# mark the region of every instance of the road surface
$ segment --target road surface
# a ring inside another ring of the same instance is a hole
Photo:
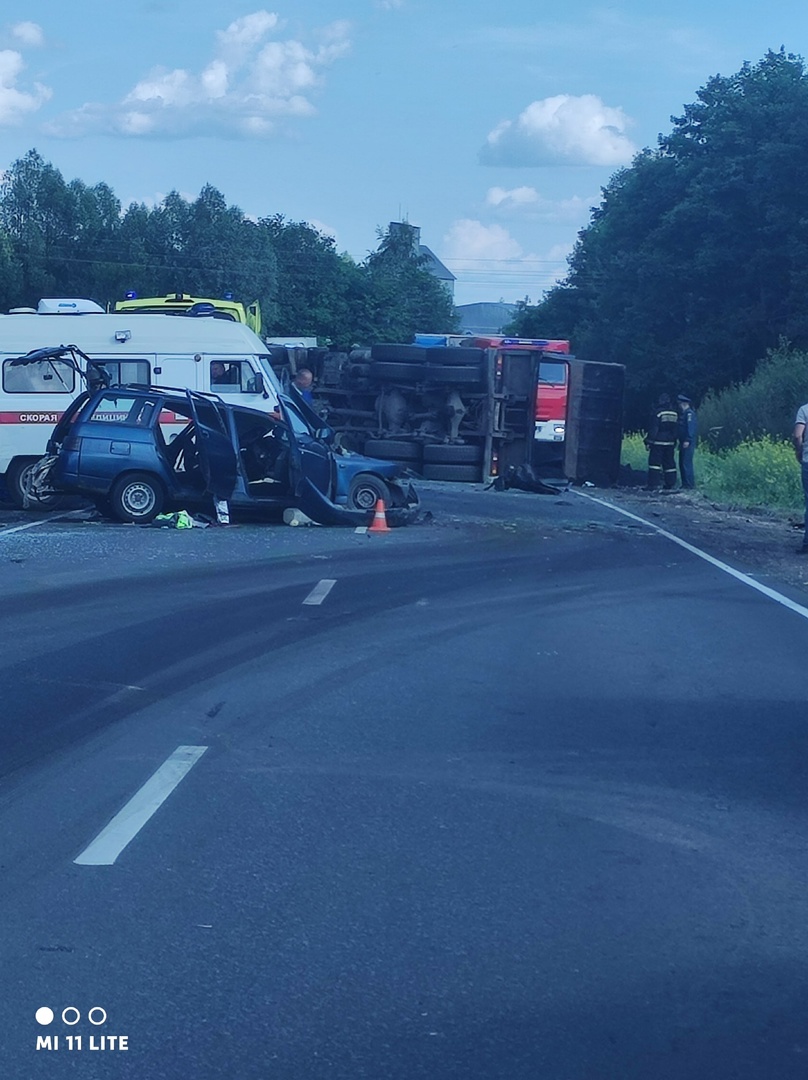
[[[423,499],[433,521],[377,538],[334,530],[256,526],[179,532],[48,518],[31,529],[14,513],[0,520],[0,689],[0,898],[3,1074],[17,1080],[45,1077],[275,1080],[493,1080],[731,1080],[804,1078],[808,1069],[808,855],[806,837],[806,596],[785,589],[786,606],[638,522],[573,493],[557,498],[431,486]]]

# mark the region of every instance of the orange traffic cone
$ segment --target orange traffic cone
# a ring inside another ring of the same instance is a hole
[[[383,533],[392,531],[387,523],[384,500],[378,499],[376,503],[373,522],[368,529],[368,533]]]

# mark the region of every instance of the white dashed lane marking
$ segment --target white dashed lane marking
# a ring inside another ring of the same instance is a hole
[[[139,832],[208,748],[204,746],[179,746],[79,856],[73,861],[80,865],[112,865],[120,854]]]
[[[303,601],[303,605],[321,605],[336,583],[336,579],[322,579],[312,590]]]

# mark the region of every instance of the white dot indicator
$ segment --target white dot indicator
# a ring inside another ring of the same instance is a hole
[[[52,1023],[54,1019],[54,1011],[48,1007],[40,1007],[35,1014],[35,1018],[38,1023],[43,1026],[46,1026]]]
[[[99,1026],[105,1023],[107,1019],[107,1012],[101,1007],[96,1006],[89,1009],[88,1018],[89,1022],[95,1026]],[[100,1019],[94,1018],[94,1014],[100,1015]]]
[[[81,1017],[80,1011],[74,1007],[66,1007],[62,1013],[62,1021],[69,1026],[73,1026],[79,1022]]]

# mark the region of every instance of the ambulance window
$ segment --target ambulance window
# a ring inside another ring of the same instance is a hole
[[[3,390],[8,393],[69,394],[73,394],[75,387],[75,375],[73,369],[64,362],[57,360],[46,360],[19,366],[12,366],[10,359],[3,362]]]
[[[150,363],[145,360],[130,360],[126,361],[99,359],[98,361],[109,374],[113,385],[137,384],[150,385]]]
[[[250,363],[246,361],[236,361],[212,360],[209,367],[210,375],[210,387],[212,391],[232,394],[257,392],[256,385],[255,372]]]

